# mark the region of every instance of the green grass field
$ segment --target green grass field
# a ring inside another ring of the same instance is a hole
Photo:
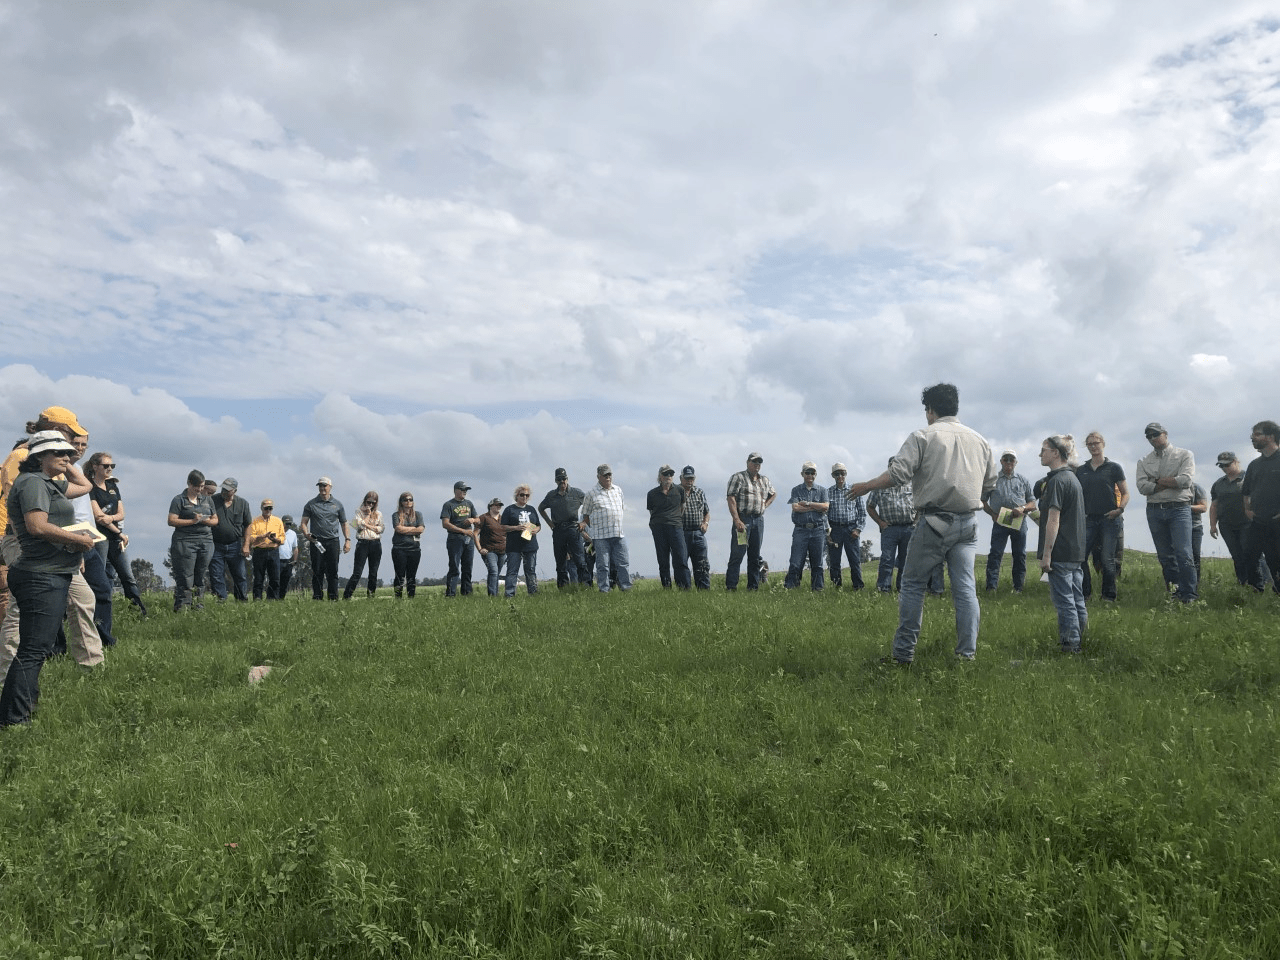
[[[0,958],[641,957],[1275,958],[1280,955],[1280,780],[1277,598],[1238,591],[1225,561],[1206,562],[1205,604],[1189,609],[1163,602],[1153,561],[1130,555],[1118,605],[1095,604],[1084,658],[1061,657],[1046,585],[985,600],[977,663],[954,662],[950,599],[929,600],[918,661],[909,671],[879,666],[897,617],[895,599],[867,591],[669,594],[648,583],[628,595],[544,592],[511,600],[418,598],[219,606],[177,618],[155,597],[149,621],[119,614],[121,640],[101,675],[83,675],[65,657],[46,665],[37,723],[0,735]],[[258,687],[246,683],[249,667],[270,661],[275,672]]]

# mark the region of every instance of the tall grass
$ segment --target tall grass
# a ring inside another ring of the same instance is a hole
[[[1191,609],[1164,604],[1153,565],[1130,560],[1118,605],[1095,605],[1084,658],[1062,658],[1045,586],[984,601],[978,662],[955,663],[950,600],[929,600],[918,662],[909,671],[880,666],[897,616],[894,599],[871,592],[563,593],[507,600],[419,598],[218,606],[193,615],[125,619],[105,673],[85,676],[64,659],[47,664],[38,722],[0,736],[0,957],[122,957],[1280,957],[1276,601],[1236,590],[1225,564],[1206,564],[1208,603]],[[246,684],[248,667],[270,661],[275,670],[260,687]]]

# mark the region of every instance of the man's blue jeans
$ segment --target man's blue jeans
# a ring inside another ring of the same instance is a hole
[[[1147,518],[1149,527],[1166,583],[1177,583],[1176,598],[1184,602],[1196,601],[1198,584],[1192,555],[1191,520],[1190,505],[1185,503],[1173,504],[1147,503]]]
[[[1010,546],[1012,557],[1012,584],[1015,592],[1021,592],[1024,586],[1026,571],[1026,533],[1025,524],[1016,531],[993,522],[991,538],[986,567],[986,589],[993,590],[997,588],[1001,566],[1006,544]]]
[[[849,561],[851,588],[858,591],[865,586],[861,569],[861,545],[859,537],[854,535],[852,526],[843,524],[832,524],[830,531],[830,542],[827,547],[829,570],[829,579],[834,586],[840,586],[842,582],[842,564],[845,559]]]
[[[460,591],[464,596],[472,593],[472,573],[475,542],[472,537],[450,532],[447,537],[448,570],[445,597],[455,597]]]
[[[1222,538],[1233,560],[1236,577],[1239,584],[1251,586],[1261,592],[1267,583],[1272,582],[1272,577],[1266,561],[1260,557],[1257,563],[1250,568],[1248,561],[1247,538],[1249,527],[1239,528],[1229,528],[1220,524],[1219,529]]]
[[[83,576],[93,592],[95,599],[94,621],[104,646],[115,646],[116,640],[112,632],[113,625],[112,586],[106,564],[101,554],[95,548],[83,556],[84,567]]]
[[[552,531],[552,541],[557,573],[557,587],[562,588],[569,584],[589,583],[591,578],[589,574],[582,535],[575,521],[555,526]]]
[[[619,587],[623,592],[631,590],[631,580],[628,568],[629,564],[629,555],[625,537],[598,537],[593,540],[596,559],[596,580],[599,591],[605,593],[610,591],[610,574],[611,566],[617,573]]]
[[[1111,519],[1104,514],[1086,515],[1086,528],[1085,561],[1082,565],[1082,588],[1084,597],[1088,599],[1092,593],[1090,562],[1102,572],[1101,597],[1105,600],[1115,600],[1117,596],[1115,558],[1117,538],[1123,522],[1122,518]]]
[[[1049,572],[1049,583],[1051,598],[1056,611],[1061,649],[1065,652],[1080,653],[1082,636],[1087,629],[1088,617],[1083,590],[1083,564],[1079,562],[1064,562],[1054,561]]]
[[[908,547],[899,600],[899,624],[893,640],[893,658],[900,662],[912,662],[921,628],[925,591],[935,568],[945,561],[950,572],[957,638],[954,653],[968,660],[974,658],[980,623],[980,608],[977,600],[974,567],[977,544],[977,522],[973,513],[922,515],[916,524]],[[941,534],[928,522],[932,516],[944,529]]]
[[[234,596],[237,601],[248,601],[248,585],[241,542],[229,543],[219,543],[215,542],[208,569],[215,595],[221,600],[226,600],[228,596],[225,571],[229,569],[233,585]]]
[[[667,524],[650,527],[654,541],[660,578],[663,588],[670,588],[672,584],[672,569],[673,567],[675,584],[681,589],[687,590],[692,586],[686,545],[683,528]]]
[[[800,585],[805,561],[808,560],[811,574],[811,589],[816,592],[824,588],[823,557],[825,542],[825,524],[820,522],[803,525],[794,525],[789,565],[784,584],[787,589],[794,589]]]
[[[900,586],[908,547],[914,528],[911,524],[890,524],[881,530],[880,548],[881,552],[876,585],[879,591],[887,593],[893,589],[893,573],[896,566]]]
[[[504,574],[506,562],[506,554],[490,550],[483,555],[487,573],[486,585],[488,597],[499,597],[499,580]]]
[[[757,590],[760,582],[761,552],[763,533],[763,515],[751,517],[741,517],[744,524],[747,540],[746,544],[740,544],[737,530],[731,528],[731,547],[725,579],[726,590],[735,590],[739,582],[741,566],[744,554],[747,560],[747,590]]]
[[[710,589],[710,568],[708,547],[706,535],[701,529],[692,529],[685,528],[684,535],[689,559],[692,566],[692,579],[697,589],[702,590]]]
[[[0,726],[29,722],[39,697],[38,679],[43,663],[52,652],[64,614],[72,575],[34,572],[18,566],[9,569],[8,580],[10,590],[19,607],[19,645],[0,689]]]

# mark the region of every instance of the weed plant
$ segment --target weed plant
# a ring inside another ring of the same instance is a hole
[[[544,591],[509,601],[421,592],[416,599],[226,604],[178,616],[155,596],[150,620],[118,613],[120,641],[103,672],[85,675],[63,657],[46,665],[36,723],[0,733],[0,956],[6,958],[750,958],[1267,958],[1280,956],[1277,599],[1237,589],[1226,563],[1206,561],[1205,603],[1188,608],[1165,601],[1154,562],[1129,556],[1118,604],[1093,603],[1084,657],[1061,656],[1046,585],[985,597],[977,663],[956,663],[950,598],[928,601],[918,660],[909,670],[880,665],[897,618],[895,598],[870,591],[664,592],[649,582],[627,594]],[[260,686],[246,683],[249,667],[268,662],[275,668]]]

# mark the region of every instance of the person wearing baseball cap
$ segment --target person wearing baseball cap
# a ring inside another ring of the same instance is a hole
[[[828,562],[830,583],[835,587],[842,587],[842,563],[846,558],[849,563],[851,589],[856,591],[865,588],[861,568],[862,551],[860,534],[867,524],[867,515],[862,497],[848,498],[847,467],[842,461],[832,464],[831,475],[835,482],[826,489],[829,506],[827,520],[829,525],[828,542]]]
[[[461,478],[454,485],[452,498],[444,502],[439,515],[442,527],[447,531],[447,542],[448,568],[445,597],[450,598],[457,596],[460,591],[464,597],[473,593],[472,577],[473,563],[476,546],[476,527],[479,521],[474,503],[466,497],[471,487]]]
[[[747,562],[747,590],[757,590],[761,579],[761,552],[763,536],[763,514],[776,499],[777,493],[769,479],[760,473],[764,458],[757,452],[751,452],[747,458],[746,468],[732,475],[727,485],[726,495],[729,511],[733,521],[730,553],[725,579],[725,588],[730,591],[736,590],[739,581],[742,562],[745,555]]]
[[[229,571],[235,601],[248,601],[248,580],[245,568],[245,559],[249,554],[249,546],[246,534],[253,521],[251,508],[246,500],[238,495],[238,480],[229,476],[222,483],[218,494],[213,499],[219,523],[213,529],[214,547],[209,569],[213,591],[220,602],[226,601],[229,593],[226,575]]]
[[[1027,525],[1021,522],[1024,516],[1036,510],[1036,501],[1031,484],[1024,476],[1016,471],[1018,459],[1015,450],[1005,448],[1000,458],[1000,471],[997,475],[995,487],[983,496],[983,509],[993,520],[989,550],[987,555],[985,588],[989,592],[996,591],[1006,545],[1010,547],[1012,562],[1011,578],[1013,591],[1021,594],[1025,583]],[[1002,513],[1007,522],[1013,526],[1001,522]]]
[[[557,587],[562,590],[581,584],[589,586],[593,580],[586,560],[585,547],[578,524],[580,512],[585,496],[585,491],[570,485],[567,468],[557,467],[554,474],[556,486],[545,494],[538,506],[539,512],[552,531],[552,544],[557,573]]]
[[[685,465],[681,471],[680,480],[685,496],[682,519],[684,535],[692,570],[692,578],[697,590],[710,590],[710,570],[709,555],[706,535],[710,512],[705,492],[695,484],[696,472],[692,465]]]
[[[664,590],[672,587],[672,567],[676,586],[683,590],[691,589],[692,581],[688,561],[688,553],[683,528],[684,489],[674,483],[675,469],[664,463],[658,470],[658,485],[648,492],[646,506],[650,514],[650,527],[655,546],[660,579]]]
[[[1198,599],[1198,584],[1193,557],[1191,509],[1195,471],[1194,457],[1191,451],[1171,446],[1165,427],[1160,422],[1151,422],[1144,428],[1144,435],[1152,447],[1152,452],[1137,462],[1135,480],[1138,491],[1147,497],[1147,521],[1166,584],[1175,586],[1174,598],[1184,603],[1192,603]]]
[[[266,600],[276,600],[282,597],[280,590],[280,547],[285,544],[286,533],[283,521],[275,515],[273,499],[261,500],[260,515],[251,522],[247,529],[245,552],[251,559],[253,576],[253,600],[262,600],[264,596],[264,581],[266,590],[265,594]]]
[[[804,566],[807,560],[810,568],[812,592],[824,589],[824,545],[826,538],[826,516],[830,506],[825,485],[816,483],[817,467],[815,461],[805,461],[801,468],[802,482],[791,489],[789,501],[793,525],[792,540],[788,569],[784,582],[785,589],[794,589],[800,586]]]
[[[312,600],[324,600],[324,590],[327,585],[328,600],[336,602],[339,598],[338,582],[339,546],[339,534],[343,542],[341,553],[350,552],[351,545],[346,512],[342,503],[332,496],[332,479],[323,475],[316,483],[319,492],[304,507],[299,530],[300,537],[309,541],[312,570]]]
[[[1231,451],[1223,451],[1217,456],[1216,464],[1224,473],[1210,487],[1209,535],[1217,540],[1220,533],[1232,559],[1237,582],[1260,591],[1272,579],[1265,560],[1260,558],[1258,564],[1250,568],[1247,564],[1246,538],[1251,521],[1245,513],[1243,491],[1244,472],[1236,454]]]

